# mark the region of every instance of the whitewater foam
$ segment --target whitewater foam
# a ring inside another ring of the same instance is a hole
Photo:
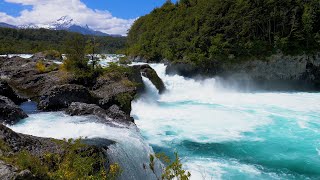
[[[136,100],[133,104],[132,115],[136,118],[136,123],[149,143],[159,151],[164,151],[168,153],[178,150],[187,167],[193,174],[192,179],[202,179],[203,175],[215,179],[292,179],[320,177],[320,167],[319,152],[314,151],[318,146],[318,139],[320,124],[320,102],[320,94],[300,92],[296,93],[276,92],[248,92],[238,91],[237,87],[230,89],[219,78],[201,79],[190,79],[177,75],[165,75],[166,66],[162,64],[150,64],[156,71],[165,84],[167,91],[160,95],[155,94],[155,88],[145,77],[143,80],[147,87],[147,93],[141,98]]]

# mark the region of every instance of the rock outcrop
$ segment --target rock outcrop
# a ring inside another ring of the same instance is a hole
[[[80,144],[73,145],[74,143],[70,141],[66,142],[49,138],[43,138],[20,134],[13,131],[0,123],[0,151],[1,157],[5,157],[4,160],[0,160],[0,179],[16,180],[33,179],[49,179],[49,172],[54,173],[59,167],[60,169],[59,163],[64,163],[66,156],[73,158],[81,158],[83,164],[86,157],[94,158],[93,164],[87,164],[86,168],[93,168],[94,173],[97,173],[102,168],[108,167],[109,164],[107,152],[108,146],[115,142],[102,139],[86,139],[81,141]],[[31,163],[30,160],[37,164],[23,166],[27,169],[21,169],[14,163],[16,162],[9,159],[20,158],[21,153],[24,154],[21,158],[30,158],[32,159],[24,159],[24,164]],[[43,166],[47,167],[40,170],[44,170],[48,172],[39,172],[39,170]],[[103,166],[99,160],[104,160]],[[59,159],[55,159],[54,157],[59,157]]]
[[[132,67],[138,70],[139,68],[142,75],[150,80],[158,90],[160,94],[164,92],[166,89],[164,84],[160,77],[157,74],[155,70],[151,68],[148,64],[144,64],[146,65],[136,65]]]
[[[113,105],[116,104],[121,107],[122,110],[129,114],[130,114],[131,110],[131,102],[133,99],[137,91],[136,87],[129,79],[121,77],[113,77],[108,74],[98,78],[96,83],[93,87],[91,92],[99,99],[98,104],[98,105],[104,109],[107,109]]]
[[[8,98],[3,96],[0,96],[0,123],[10,124],[14,124],[18,122],[18,121],[27,117],[28,117],[15,103]]]
[[[61,55],[58,51],[50,50],[52,51],[47,51],[35,53],[31,58],[32,59],[36,61],[39,60],[49,60],[62,61],[63,59]]]
[[[6,81],[1,81],[0,79],[0,95],[3,96],[7,97],[11,100],[16,104],[20,104],[25,101],[27,100],[23,98],[22,98],[18,95],[16,93],[9,85]]]
[[[68,108],[71,103],[76,102],[81,102],[91,104],[95,104],[96,100],[89,91],[86,87],[80,85],[70,84],[64,84],[66,85],[62,85],[54,86],[50,89],[41,95],[39,105],[38,104],[39,109],[47,111],[54,110],[52,111]]]
[[[0,179],[3,180],[21,180],[36,179],[36,177],[28,170],[20,170],[16,167],[6,163],[5,162],[0,160]]]
[[[0,75],[1,79],[5,79],[10,85],[22,95],[28,98],[36,98],[42,93],[50,88],[55,85],[61,85],[66,83],[70,80],[68,79],[70,75],[66,72],[58,71],[56,65],[52,62],[44,62],[44,64],[49,71],[44,72],[40,72],[40,71],[36,69],[37,62],[30,59],[26,59],[18,57],[8,58],[8,59],[0,57]]]

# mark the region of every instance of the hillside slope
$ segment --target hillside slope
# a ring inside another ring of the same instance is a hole
[[[320,46],[320,4],[318,0],[300,1],[302,0],[284,0],[280,1],[272,0],[262,0],[258,1],[252,0],[181,0],[175,4],[168,1],[161,7],[153,10],[151,13],[138,19],[131,28],[128,35],[128,54],[134,56],[139,56],[149,60],[158,61],[163,59],[167,59],[171,61],[181,61],[199,65],[208,64],[213,61],[234,61],[263,58],[275,53],[281,51],[285,54],[294,55],[314,52],[319,50]]]

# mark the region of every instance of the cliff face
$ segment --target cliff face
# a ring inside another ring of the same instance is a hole
[[[252,60],[248,61],[227,63],[223,62],[214,62],[209,66],[201,67],[193,66],[193,65],[177,63],[168,65],[167,69],[167,73],[171,74],[174,73],[189,77],[193,77],[199,75],[212,77],[213,76],[218,76],[224,79],[245,83],[250,81],[258,87],[258,86],[263,88],[272,89],[312,90],[320,90],[320,53],[313,55],[286,56],[281,54],[274,55],[264,60]]]
[[[310,70],[310,64],[316,66],[320,66],[320,54],[312,56],[303,55],[297,56],[286,56],[278,54],[270,57],[266,60],[259,60],[247,61],[242,63],[228,64],[222,64],[222,70],[224,74],[235,74],[233,75],[240,74],[247,75],[255,79],[276,80],[304,80],[303,75]]]

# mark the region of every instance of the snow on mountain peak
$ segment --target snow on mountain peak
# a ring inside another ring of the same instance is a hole
[[[70,27],[75,24],[74,20],[71,17],[67,16],[62,16],[62,17],[55,21],[56,22],[51,23],[51,25],[53,28],[54,29],[65,29]]]

